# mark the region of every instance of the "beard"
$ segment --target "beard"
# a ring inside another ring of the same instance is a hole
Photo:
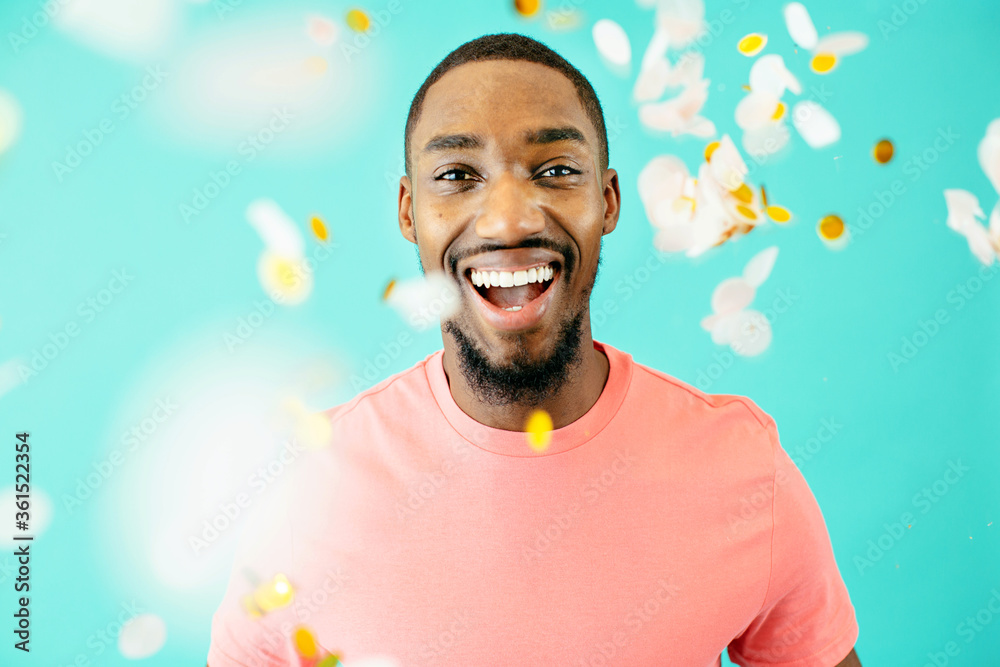
[[[506,364],[495,364],[462,329],[453,319],[444,323],[443,330],[451,335],[457,346],[459,367],[473,393],[479,401],[492,406],[523,405],[536,404],[556,394],[571,377],[571,371],[581,363],[583,359],[580,348],[583,320],[586,311],[582,310],[564,320],[557,335],[554,349],[548,357],[540,359],[533,357],[522,336],[514,336],[514,352],[506,358]]]

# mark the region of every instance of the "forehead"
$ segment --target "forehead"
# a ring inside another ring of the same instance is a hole
[[[597,153],[597,133],[585,111],[574,84],[558,70],[538,63],[524,61],[494,60],[463,64],[449,71],[428,89],[412,139],[414,153],[418,160],[424,147],[431,138],[446,134],[477,134],[502,143],[513,141],[521,142],[525,131],[545,127],[575,126],[583,133],[593,152]]]

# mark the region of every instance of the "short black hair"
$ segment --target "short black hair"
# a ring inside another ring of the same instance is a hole
[[[446,56],[431,72],[416,93],[411,103],[404,133],[404,151],[406,175],[410,176],[412,172],[410,146],[410,138],[420,116],[424,99],[429,88],[451,69],[466,63],[493,60],[519,60],[537,63],[553,68],[567,77],[574,85],[584,109],[596,129],[599,142],[600,162],[603,171],[609,167],[609,155],[607,133],[601,104],[590,82],[574,66],[553,50],[539,41],[517,33],[500,33],[486,35],[462,44]]]

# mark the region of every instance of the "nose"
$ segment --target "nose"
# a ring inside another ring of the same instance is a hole
[[[543,231],[545,226],[545,218],[535,199],[531,184],[509,172],[502,172],[491,182],[476,222],[476,233],[482,238],[494,239],[509,247],[516,247],[524,238]]]

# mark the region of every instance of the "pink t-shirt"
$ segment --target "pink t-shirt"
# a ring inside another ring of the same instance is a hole
[[[630,354],[594,341],[610,362],[609,378],[596,404],[576,422],[554,431],[547,450],[536,454],[522,433],[486,427],[465,414],[452,398],[442,363],[443,349],[325,413],[334,428],[330,446],[302,454],[267,500],[267,516],[258,514],[245,538],[224,599],[213,620],[209,661],[211,667],[298,665],[289,637],[297,625],[309,626],[325,649],[340,653],[345,663],[374,656],[391,656],[403,667],[431,665],[488,666],[717,666],[726,647],[733,662],[746,666],[832,667],[849,653],[859,634],[855,612],[837,566],[823,516],[803,476],[780,445],[774,420],[745,396],[709,395],[664,373],[634,362]],[[255,620],[239,604],[255,577],[265,579],[284,573],[296,591],[293,603]]]

